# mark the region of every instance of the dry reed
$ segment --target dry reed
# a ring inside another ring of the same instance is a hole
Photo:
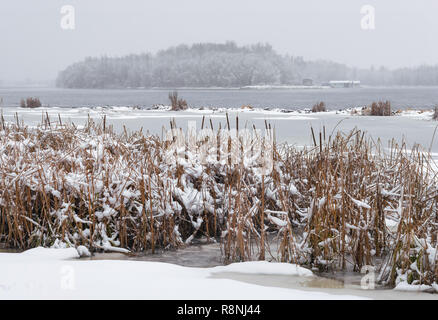
[[[435,166],[429,154],[421,151],[419,145],[412,151],[392,140],[388,151],[357,129],[345,134],[339,132],[327,138],[325,131],[317,135],[312,131],[314,147],[297,149],[289,145],[274,143],[271,152],[273,163],[272,172],[262,173],[248,160],[267,138],[237,130],[236,137],[240,142],[239,160],[232,162],[229,155],[234,141],[230,137],[225,145],[218,145],[217,151],[205,161],[201,161],[203,142],[230,130],[230,124],[212,135],[201,136],[189,151],[187,143],[177,150],[169,148],[178,139],[176,123],[171,121],[172,135],[170,141],[141,131],[117,133],[104,121],[99,125],[90,119],[82,130],[72,124],[52,123],[47,114],[39,128],[29,128],[19,123],[1,123],[0,150],[0,241],[11,247],[25,249],[37,246],[86,246],[92,251],[103,250],[134,252],[183,247],[198,237],[220,240],[225,262],[265,259],[290,262],[323,270],[359,270],[366,265],[375,265],[379,270],[379,281],[393,285],[403,280],[411,284],[436,284],[438,277],[437,248],[438,217],[437,213],[438,187]],[[219,156],[220,151],[227,155],[222,161]],[[177,161],[166,161],[169,157]]]

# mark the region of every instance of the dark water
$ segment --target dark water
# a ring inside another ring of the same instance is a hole
[[[140,261],[159,262],[170,263],[182,266],[189,267],[209,268],[224,265],[221,253],[220,245],[216,242],[211,244],[204,244],[190,245],[185,248],[176,250],[169,250],[159,251],[154,254],[149,253],[141,254],[135,254],[131,256],[120,253],[97,253],[91,257],[81,258],[84,260],[127,260]]]
[[[429,109],[438,103],[438,87],[389,87],[383,88],[326,89],[240,89],[178,89],[180,96],[186,100],[190,106],[199,107],[203,106],[228,107],[240,107],[244,105],[250,105],[254,107],[262,107],[296,109],[309,108],[317,102],[324,101],[329,110],[367,105],[374,101],[383,100],[390,100],[394,108],[399,109],[414,108]],[[118,106],[133,106],[150,107],[155,104],[168,104],[168,97],[169,89],[127,90],[59,89],[53,88],[0,88],[0,97],[3,101],[2,107],[17,107],[22,98],[31,97],[39,97],[44,106],[69,107]]]

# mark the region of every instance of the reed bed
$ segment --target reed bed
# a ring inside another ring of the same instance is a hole
[[[220,241],[224,260],[230,262],[262,259],[296,263],[321,270],[361,270],[363,266],[374,265],[379,272],[378,281],[393,286],[401,282],[437,286],[438,279],[437,246],[438,220],[437,210],[438,188],[435,165],[430,156],[418,146],[411,150],[393,141],[385,148],[358,129],[346,134],[338,132],[326,137],[325,130],[318,134],[311,130],[314,145],[305,149],[276,143],[271,131],[265,136],[254,130],[239,130],[237,118],[235,135],[231,135],[229,121],[224,129],[205,131],[204,124],[194,140],[179,140],[181,131],[173,121],[166,136],[149,135],[141,131],[116,133],[104,120],[98,124],[90,119],[85,127],[79,128],[73,124],[53,123],[47,116],[38,128],[29,128],[21,124],[0,122],[0,241],[14,248],[25,249],[37,246],[85,246],[91,251],[152,252],[189,245],[195,238],[204,237],[211,241]],[[255,155],[271,158],[272,164],[268,169],[257,161]]]
[[[37,108],[42,106],[42,104],[39,98],[35,97],[36,98],[30,97],[29,97],[25,99],[21,99],[20,103],[20,107],[23,108]]]
[[[318,112],[326,112],[327,110],[326,111],[326,106],[324,102],[319,102],[314,105],[313,104],[312,111],[313,113]]]
[[[377,101],[379,102],[374,102],[363,110],[363,114],[365,115],[376,116],[390,116],[392,115],[391,106],[391,102],[389,101]]]

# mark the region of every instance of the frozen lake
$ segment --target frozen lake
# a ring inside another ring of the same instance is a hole
[[[434,156],[438,155],[438,137],[433,138],[438,122],[431,120],[431,112],[417,113],[406,113],[402,115],[387,117],[383,117],[352,115],[347,112],[301,113],[296,112],[288,113],[261,110],[255,111],[228,110],[231,128],[236,126],[236,116],[239,116],[239,128],[250,128],[254,125],[262,131],[265,127],[265,120],[275,128],[275,133],[278,141],[292,143],[300,146],[307,145],[313,145],[310,127],[314,129],[316,134],[325,127],[327,136],[334,131],[340,130],[346,133],[355,128],[366,131],[374,140],[381,139],[384,148],[393,137],[397,142],[406,141],[408,149],[417,143],[427,150],[431,147]],[[41,123],[42,116],[46,117],[46,111],[55,126],[58,121],[58,113],[63,122],[72,122],[78,125],[86,124],[89,116],[97,121],[101,121],[105,115],[108,124],[112,124],[117,131],[122,131],[124,126],[130,131],[142,129],[151,133],[161,135],[164,127],[168,130],[170,120],[175,119],[177,126],[185,129],[190,121],[196,121],[197,129],[201,128],[202,120],[205,115],[205,126],[210,126],[210,118],[215,131],[221,123],[222,128],[226,128],[226,111],[198,110],[174,112],[161,110],[139,110],[125,107],[113,108],[49,108],[27,109],[12,107],[3,109],[4,118],[8,121],[15,122],[15,114],[28,125],[35,126]]]
[[[41,113],[47,111],[56,122],[59,113],[64,120],[69,120],[77,124],[85,123],[89,115],[93,118],[99,120],[106,114],[108,122],[121,131],[125,125],[128,130],[137,130],[142,128],[156,134],[161,134],[163,126],[168,128],[170,119],[174,117],[179,127],[186,128],[188,121],[194,120],[200,129],[203,115],[207,117],[207,125],[211,119],[215,129],[226,124],[225,112],[199,111],[171,112],[167,111],[137,110],[128,107],[136,106],[148,108],[156,104],[168,104],[168,94],[171,89],[102,90],[40,88],[0,88],[1,106],[6,120],[13,121],[16,112],[28,125],[35,125],[41,122]],[[179,89],[180,96],[188,101],[189,105],[194,107],[211,106],[222,108],[239,108],[243,105],[250,105],[257,108],[281,108],[293,110],[309,108],[318,101],[325,101],[329,110],[336,110],[367,105],[373,101],[390,100],[394,109],[431,109],[438,101],[438,87],[389,87],[385,88],[322,89],[183,89]],[[328,134],[335,128],[346,132],[356,127],[370,133],[374,139],[381,138],[384,143],[393,138],[399,141],[405,140],[410,148],[416,142],[428,149],[437,123],[423,116],[393,117],[369,117],[351,116],[345,113],[291,114],[265,111],[243,112],[229,111],[231,125],[235,127],[235,116],[239,114],[241,128],[254,125],[263,130],[265,119],[275,127],[277,139],[300,145],[312,144],[310,129],[311,125],[317,132],[325,126]],[[33,110],[19,108],[19,100],[27,97],[39,97],[45,107]],[[438,138],[437,143],[433,143],[431,151],[438,153]],[[102,108],[106,106],[115,106],[115,108]]]
[[[334,110],[367,105],[377,100],[390,100],[394,109],[404,109],[408,108],[429,109],[438,103],[438,87],[389,87],[385,88],[363,87],[364,88],[341,89],[241,89],[178,89],[180,96],[186,100],[190,106],[199,107],[204,106],[227,107],[240,107],[245,104],[260,108],[271,107],[277,108],[296,109],[310,108],[319,101],[324,101],[329,110]],[[59,107],[132,106],[150,107],[155,104],[168,104],[168,94],[171,89],[104,90],[82,89],[28,88],[0,88],[0,97],[3,101],[2,107],[18,107],[22,98],[33,97],[39,97],[44,106]]]

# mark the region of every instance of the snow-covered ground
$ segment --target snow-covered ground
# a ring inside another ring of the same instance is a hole
[[[226,266],[203,268],[185,267],[169,263],[135,260],[123,260],[123,256],[104,255],[96,260],[80,259],[77,250],[73,248],[63,249],[49,249],[40,247],[20,253],[0,253],[0,300],[9,299],[119,299],[210,300],[214,299],[223,300],[254,299],[273,300],[322,299],[427,299],[438,300],[438,295],[418,292],[402,292],[388,289],[382,290],[362,290],[359,285],[343,284],[338,281],[317,276],[307,269],[292,264],[265,262],[254,262],[236,263]]]
[[[296,265],[264,262],[250,262],[212,268],[189,268],[166,263],[138,261],[106,260],[80,260],[77,250],[73,248],[63,249],[48,249],[39,247],[20,253],[0,253],[0,299],[188,299],[198,299],[202,300],[217,299],[272,299],[276,300],[285,299],[359,299],[352,295],[333,295],[322,292],[308,291],[284,288],[262,286],[213,276],[215,274],[227,272],[233,273],[275,275],[304,278],[313,277],[312,272]]]
[[[265,90],[280,89],[328,89],[332,88],[330,86],[316,85],[308,85],[310,86],[302,85],[276,85],[278,86],[272,85],[255,85],[251,86],[246,86],[239,88],[242,89]]]

